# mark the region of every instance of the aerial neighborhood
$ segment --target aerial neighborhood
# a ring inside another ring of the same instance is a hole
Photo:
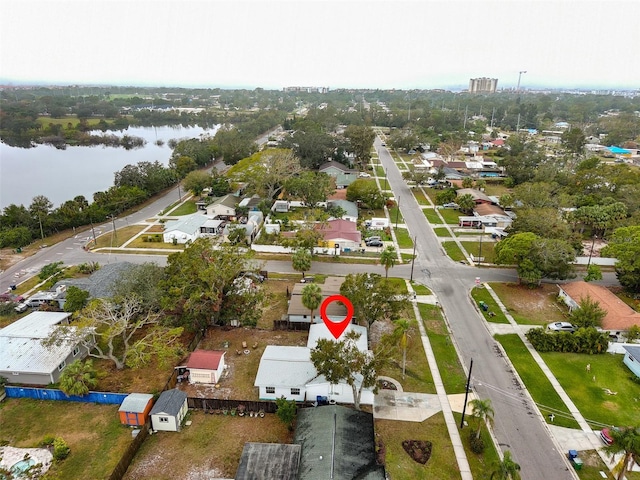
[[[4,204],[0,217],[0,478],[133,479],[188,478],[253,479],[547,479],[640,478],[640,94],[519,89],[496,91],[497,79],[471,79],[469,90],[356,90],[309,87],[245,90],[134,87],[79,87],[73,97],[56,87],[2,88],[2,143],[18,152],[35,146],[67,153],[100,145],[122,155],[133,149],[166,152],[166,162],[143,160],[115,171],[112,184],[89,199],[66,186],[70,198],[56,204],[36,190],[31,204]],[[171,139],[160,138],[157,132],[170,125]]]

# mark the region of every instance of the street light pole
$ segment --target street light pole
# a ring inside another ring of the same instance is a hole
[[[520,71],[519,73],[518,82],[516,90],[518,93],[520,90],[521,77],[523,73],[527,73],[527,71]]]

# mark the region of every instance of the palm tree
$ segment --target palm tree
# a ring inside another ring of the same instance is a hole
[[[499,464],[496,470],[492,472],[490,479],[503,480],[520,480],[520,474],[518,473],[520,470],[520,465],[512,459],[510,451],[505,451],[503,460]]]
[[[313,314],[314,310],[318,308],[322,301],[323,296],[321,288],[316,284],[307,284],[302,290],[302,304],[310,310],[311,322],[312,323],[314,322],[313,318]]]
[[[59,380],[59,388],[67,395],[71,395],[82,396],[88,394],[91,388],[95,387],[98,381],[95,369],[93,368],[92,361],[88,360],[84,363],[80,360],[76,360],[65,368]]]
[[[402,368],[402,375],[403,379],[405,378],[406,356],[408,340],[408,331],[411,325],[407,319],[401,319],[394,322],[395,326],[394,335],[400,337],[400,345],[402,349],[403,353]]]
[[[380,263],[384,266],[385,270],[385,278],[388,278],[388,270],[394,266],[397,259],[397,255],[394,246],[388,246],[380,253]]]
[[[478,399],[474,399],[469,402],[472,408],[472,415],[478,419],[478,428],[476,434],[476,438],[480,438],[482,423],[482,421],[487,422],[491,425],[493,418],[494,414],[494,410],[491,406],[491,400],[489,399],[484,400]]]
[[[604,450],[612,456],[619,453],[623,453],[623,456],[613,469],[613,473],[617,475],[616,479],[621,480],[629,470],[633,463],[640,461],[640,427],[630,427],[626,428],[610,428],[609,433],[613,441],[610,445],[604,447]]]

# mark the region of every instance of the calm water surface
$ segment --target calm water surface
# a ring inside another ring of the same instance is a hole
[[[65,150],[59,150],[51,146],[41,145],[28,149],[10,147],[0,142],[0,209],[12,204],[29,206],[35,195],[44,195],[56,206],[81,194],[91,201],[95,192],[104,191],[113,185],[114,173],[129,164],[135,164],[142,161],[159,162],[167,166],[172,151],[166,143],[171,139],[197,138],[206,133],[214,136],[216,129],[204,129],[200,127],[163,126],[161,127],[131,127],[123,131],[106,132],[120,136],[125,134],[144,138],[147,142],[144,148],[129,150],[118,148],[98,146],[90,147],[69,147]],[[161,146],[156,145],[156,140],[161,140],[165,143]]]

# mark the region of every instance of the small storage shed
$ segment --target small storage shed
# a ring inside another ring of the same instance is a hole
[[[192,352],[187,360],[186,367],[189,371],[189,379],[190,383],[200,383],[213,384],[218,383],[225,368],[225,355],[226,351],[218,350],[201,350],[199,349]]]
[[[130,393],[123,401],[119,409],[119,417],[122,424],[132,426],[139,426],[145,424],[153,405],[153,395],[149,394],[135,393]]]
[[[163,391],[151,411],[151,421],[153,430],[160,431],[180,431],[182,422],[188,410],[187,401],[187,394],[181,390],[175,389]]]

